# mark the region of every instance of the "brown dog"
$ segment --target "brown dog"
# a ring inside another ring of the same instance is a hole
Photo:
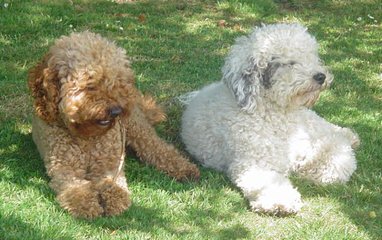
[[[40,63],[30,71],[29,84],[34,99],[35,113],[32,126],[33,138],[44,161],[48,174],[51,179],[50,185],[56,193],[61,206],[77,217],[93,218],[98,216],[119,214],[130,206],[130,194],[128,190],[125,175],[122,169],[124,157],[125,146],[131,147],[142,161],[153,165],[178,180],[199,178],[199,171],[195,165],[187,161],[173,146],[168,144],[158,137],[152,125],[165,119],[165,115],[150,97],[145,97],[134,87],[134,77],[124,50],[96,34],[89,32],[81,32],[62,37],[56,41]]]

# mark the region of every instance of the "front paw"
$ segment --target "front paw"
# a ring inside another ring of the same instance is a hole
[[[174,171],[169,172],[169,176],[170,175],[177,179],[176,180],[180,181],[191,180],[198,181],[200,177],[200,172],[198,168],[195,164],[190,163],[185,160],[179,167],[179,168]]]
[[[70,186],[63,191],[58,194],[57,198],[62,207],[75,217],[91,219],[103,215],[103,209],[100,204],[98,198],[98,193],[92,189],[90,183],[85,183],[83,184]]]
[[[351,145],[352,149],[357,150],[360,145],[360,141],[359,137],[357,133],[348,128],[343,128],[343,131],[348,139],[350,139],[351,143]]]
[[[351,147],[355,150],[359,148],[361,142],[360,141],[359,137],[357,133],[353,132],[353,137],[351,141]]]
[[[293,188],[289,188],[285,189],[278,187],[280,188],[268,189],[264,190],[259,194],[258,194],[256,199],[253,201],[250,200],[250,207],[256,212],[268,214],[278,216],[285,216],[295,214],[300,211],[300,210],[303,205],[300,194],[297,190]]]
[[[131,204],[130,194],[127,189],[122,188],[109,178],[106,178],[97,183],[95,187],[99,193],[98,198],[99,198],[99,202],[102,207],[104,211],[104,215],[108,216],[117,215],[121,213],[128,208]]]

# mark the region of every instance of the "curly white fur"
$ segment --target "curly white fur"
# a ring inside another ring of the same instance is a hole
[[[309,109],[317,100],[321,91],[327,88],[333,79],[318,56],[318,48],[315,38],[308,34],[305,28],[297,24],[276,24],[257,28],[249,35],[237,39],[228,56],[222,69],[223,76],[221,81],[205,87],[192,98],[183,116],[181,135],[188,151],[205,166],[225,172],[237,186],[241,188],[251,207],[256,211],[274,214],[288,214],[298,212],[302,205],[300,194],[287,178],[289,173],[294,172],[319,183],[347,182],[356,168],[356,161],[353,149],[359,145],[358,136],[349,129],[339,127],[328,122]]]

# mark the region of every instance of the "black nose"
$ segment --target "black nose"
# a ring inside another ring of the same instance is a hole
[[[322,73],[318,73],[314,75],[313,78],[313,79],[319,83],[321,85],[323,84],[326,78],[326,75]]]
[[[114,118],[121,114],[122,112],[122,108],[118,106],[114,106],[116,107],[111,107],[109,110],[109,115]]]

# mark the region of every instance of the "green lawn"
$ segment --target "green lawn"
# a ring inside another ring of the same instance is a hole
[[[323,1],[307,0],[176,0],[128,1],[120,5],[117,1],[85,0],[62,1],[34,0],[0,0],[0,239],[337,239],[382,239],[382,23],[382,5],[379,0],[350,1],[344,0]],[[233,186],[224,175],[201,167],[201,182],[179,183],[132,158],[127,159],[127,178],[133,194],[133,205],[128,211],[117,217],[101,218],[90,221],[75,219],[59,207],[50,188],[43,164],[31,138],[31,120],[32,106],[26,83],[27,72],[43,55],[55,39],[72,31],[91,30],[111,39],[126,50],[132,60],[138,86],[144,92],[154,96],[164,105],[170,120],[159,126],[158,131],[162,136],[182,148],[178,134],[182,109],[175,99],[180,95],[220,79],[220,70],[225,56],[236,37],[248,33],[252,27],[261,23],[290,22],[296,21],[303,23],[321,44],[320,51],[325,62],[332,70],[335,80],[330,90],[325,92],[315,107],[317,112],[331,122],[352,128],[359,133],[362,143],[357,153],[358,168],[348,185],[317,186],[297,178],[292,179],[302,194],[305,204],[301,212],[295,216],[282,218],[259,215],[250,211],[247,203],[238,189]]]

